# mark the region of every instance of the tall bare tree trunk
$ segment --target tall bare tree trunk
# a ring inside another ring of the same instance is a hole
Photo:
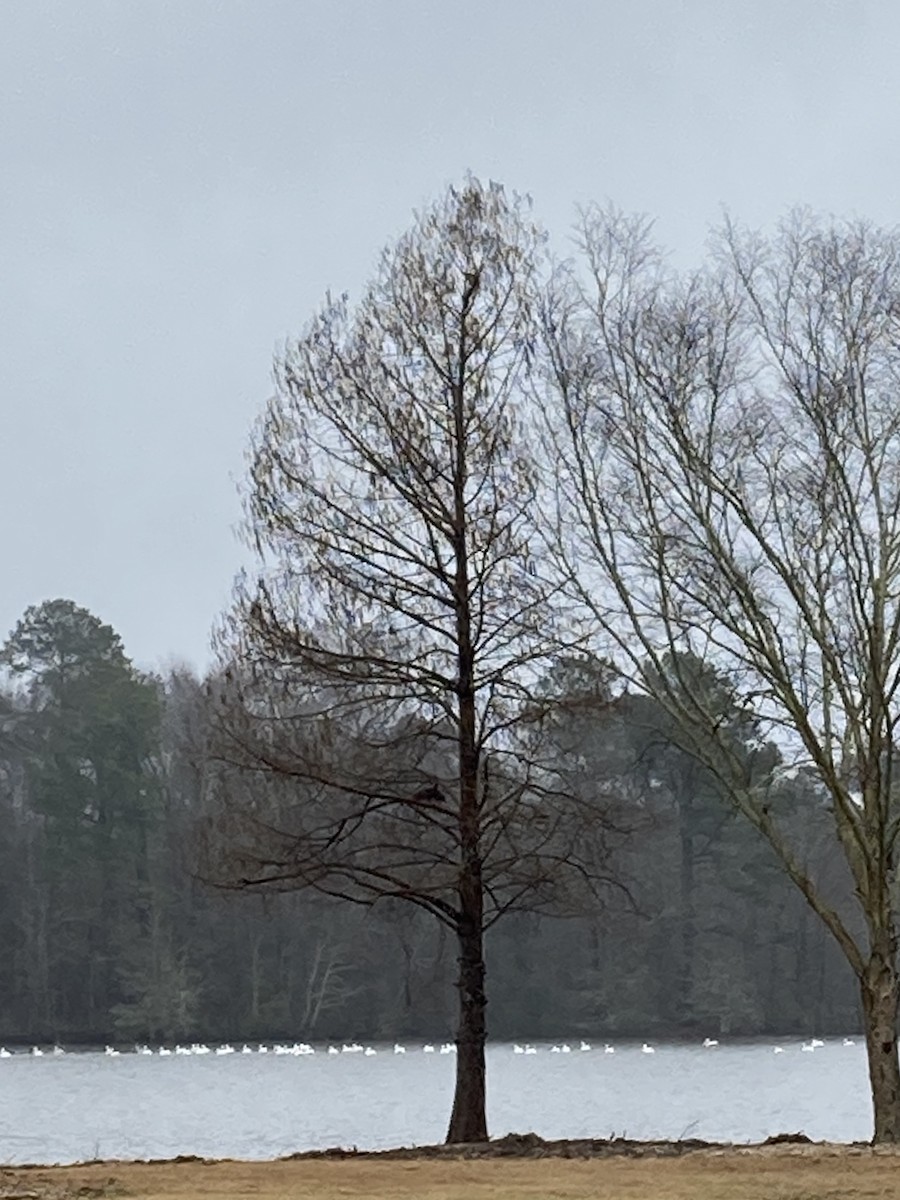
[[[459,827],[461,859],[458,890],[459,908],[457,931],[459,950],[458,966],[459,1014],[455,1095],[447,1139],[448,1143],[487,1141],[485,1076],[486,1010],[484,949],[484,897],[480,840],[479,763],[476,730],[476,714],[468,605],[460,605],[458,616],[459,642]],[[465,562],[462,558],[458,570],[459,595],[466,596]]]
[[[874,937],[870,955],[860,980],[870,1081],[874,1113],[874,1127],[873,1144],[900,1143],[900,1073],[896,1029],[900,991],[896,961],[896,938],[887,930]]]
[[[261,968],[260,957],[262,933],[256,933],[251,939],[250,972],[250,1019],[254,1032],[258,1030],[260,1014],[260,1004]]]
[[[487,1142],[485,1066],[486,1022],[485,970],[481,921],[463,917],[459,931],[459,1020],[457,1037],[456,1076],[453,1106],[446,1143]]]
[[[486,1007],[484,949],[484,897],[481,850],[481,821],[479,787],[480,757],[477,736],[475,669],[469,571],[469,537],[466,492],[468,472],[466,417],[466,375],[469,351],[465,319],[459,334],[457,377],[453,389],[455,459],[453,476],[454,508],[455,600],[457,660],[459,803],[458,823],[460,843],[459,908],[457,931],[459,942],[459,1022],[457,1038],[457,1065],[454,1101],[446,1142],[450,1143],[487,1141],[485,1077]],[[479,274],[468,275],[461,305],[464,318],[469,314],[478,292]]]
[[[678,973],[679,993],[677,1001],[677,1017],[681,1022],[691,1021],[693,1016],[696,942],[696,927],[694,861],[694,843],[691,825],[693,814],[691,797],[685,796],[678,804],[680,855],[681,947],[681,956]]]

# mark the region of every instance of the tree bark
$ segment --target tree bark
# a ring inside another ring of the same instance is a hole
[[[696,916],[694,898],[694,867],[693,806],[690,794],[684,794],[677,802],[679,826],[680,858],[681,944],[681,955],[678,974],[678,995],[676,1001],[677,1018],[686,1025],[693,1020],[696,931]]]
[[[898,1056],[896,1029],[899,996],[896,960],[892,946],[874,946],[860,980],[870,1081],[874,1113],[873,1144],[900,1143],[900,1066]]]
[[[479,789],[480,755],[477,737],[475,666],[469,571],[468,515],[466,493],[467,478],[466,377],[469,350],[467,321],[481,280],[478,272],[467,276],[461,304],[462,320],[459,337],[457,377],[453,386],[455,461],[453,475],[454,501],[454,580],[457,662],[459,802],[459,863],[457,935],[459,942],[459,1012],[455,1096],[446,1143],[487,1142],[485,1075],[486,1009],[484,947],[484,890],[482,873],[481,822]]]
[[[460,953],[458,982],[459,994],[459,1021],[457,1038],[456,1073],[454,1101],[446,1143],[487,1142],[485,1066],[486,1022],[485,970],[481,921],[463,917],[458,932]]]
[[[475,737],[475,716],[474,693],[471,687],[471,658],[467,627],[461,640],[465,651],[460,656],[461,671],[459,745],[460,779],[460,799],[459,822],[461,856],[458,889],[459,910],[456,925],[459,948],[458,967],[459,1014],[455,1095],[446,1143],[487,1142],[485,1077],[486,1007],[484,946],[484,893],[480,839],[480,820],[478,786],[479,763]]]

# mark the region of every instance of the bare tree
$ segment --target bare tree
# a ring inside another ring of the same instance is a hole
[[[322,1016],[331,1010],[345,1004],[348,998],[360,990],[352,981],[354,967],[345,947],[331,935],[323,933],[315,939],[308,964],[303,1001],[303,1022],[305,1030],[315,1031]]]
[[[652,245],[645,222],[597,211],[586,216],[582,232],[590,283],[561,278],[545,313],[554,401],[550,442],[560,461],[558,521],[549,540],[574,601],[622,672],[639,682],[676,718],[683,742],[726,783],[731,798],[771,843],[785,870],[838,942],[860,983],[873,1102],[875,1142],[900,1140],[900,1075],[895,1034],[898,1004],[895,864],[900,817],[894,772],[900,653],[900,239],[862,224],[825,226],[801,215],[788,220],[772,242],[724,229],[713,268],[687,278],[673,278]],[[781,770],[812,769],[828,794],[835,835],[853,878],[866,935],[809,873],[803,843],[791,840],[770,799],[779,771],[755,775],[713,710],[680,671],[694,654],[728,675],[737,696],[781,750]]]
[[[288,346],[276,365],[277,391],[253,438],[246,532],[264,560],[260,579],[242,581],[221,652],[227,665],[218,755],[245,773],[218,776],[219,812],[231,853],[219,880],[254,889],[306,887],[366,905],[393,896],[425,909],[455,933],[459,948],[456,1088],[448,1142],[485,1140],[485,930],[511,908],[547,906],[569,887],[596,878],[585,806],[567,805],[527,752],[536,716],[530,694],[553,646],[551,594],[535,567],[533,540],[537,471],[524,423],[535,342],[536,268],[543,240],[523,201],[471,179],[417,219],[409,233],[383,255],[376,278],[352,312],[345,299],[329,302],[301,338]],[[258,805],[248,777],[263,771],[270,780],[268,805]]]

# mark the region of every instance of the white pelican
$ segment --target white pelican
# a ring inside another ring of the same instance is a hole
[[[167,1057],[172,1055],[172,1051],[168,1047],[162,1046],[158,1052],[160,1057]]]
[[[425,1044],[423,1047],[423,1053],[434,1053],[434,1046],[431,1044]]]
[[[580,1049],[583,1053],[591,1050],[591,1045],[582,1039],[580,1046]]]
[[[397,1043],[395,1043],[393,1049],[394,1054],[405,1054],[406,1051],[404,1046]]]
[[[8,1058],[13,1057],[11,1053],[8,1049],[4,1047],[0,1047],[0,1058]]]
[[[42,1057],[44,1053],[42,1049],[37,1046],[33,1046],[31,1050],[31,1055],[34,1057]]]
[[[329,1045],[327,1051],[328,1055],[339,1055],[340,1051],[337,1047],[333,1045]]]
[[[713,1039],[707,1036],[702,1043],[703,1047],[707,1049],[716,1047],[720,1044],[717,1039]]]
[[[651,1054],[655,1053],[655,1048],[646,1043],[643,1043],[641,1049],[643,1053],[647,1054]]]
[[[784,1049],[780,1046],[775,1046],[777,1047],[774,1047],[773,1053],[778,1054],[784,1053]]]
[[[108,1045],[105,1048],[105,1055],[109,1057],[115,1057],[119,1056],[120,1052],[112,1046]]]
[[[524,1054],[524,1047],[519,1044],[514,1044],[513,1049],[514,1054]]]
[[[537,1049],[532,1045],[526,1044],[523,1052],[527,1055],[532,1055],[537,1054]]]
[[[375,1056],[377,1052],[373,1047],[370,1046],[365,1048],[364,1052],[364,1056]]]
[[[615,1054],[615,1048],[610,1044],[604,1044],[604,1054]]]
[[[848,1037],[844,1037],[842,1044],[845,1047],[851,1047],[855,1046],[855,1041]]]

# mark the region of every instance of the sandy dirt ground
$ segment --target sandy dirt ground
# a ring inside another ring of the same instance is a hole
[[[163,1163],[101,1163],[59,1168],[8,1168],[0,1170],[0,1200],[95,1200],[108,1197],[133,1197],[137,1200],[208,1200],[252,1197],[256,1200],[385,1200],[640,1200],[857,1200],[900,1196],[900,1150],[815,1145],[732,1149],[703,1149],[673,1157],[635,1154],[578,1159],[550,1156],[500,1159],[351,1157],[330,1159],[305,1158],[262,1163],[183,1161]]]

